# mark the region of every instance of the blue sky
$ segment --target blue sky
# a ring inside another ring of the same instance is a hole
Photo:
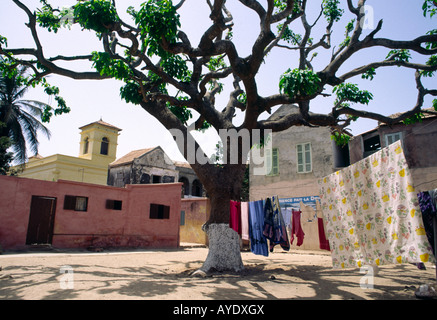
[[[52,133],[52,137],[49,141],[41,136],[39,153],[45,157],[56,153],[74,156],[79,154],[79,127],[100,119],[119,127],[123,130],[119,136],[117,158],[133,150],[161,145],[168,155],[175,160],[183,160],[169,132],[155,119],[138,106],[128,104],[121,100],[119,94],[120,83],[114,80],[94,81],[79,81],[57,76],[51,76],[49,83],[59,86],[61,93],[71,110],[69,114],[53,117],[48,126]],[[415,88],[414,71],[397,68],[378,69],[376,78],[372,81],[353,78],[349,82],[360,84],[360,88],[371,91],[374,95],[374,100],[367,106],[360,106],[359,108],[382,113],[386,115],[411,109],[416,102],[417,94]],[[404,0],[386,0],[382,1],[368,1],[375,26],[380,19],[384,20],[383,28],[376,36],[391,38],[395,40],[410,40],[434,28],[437,20],[423,17],[421,9],[422,1]],[[47,56],[61,54],[65,55],[86,54],[94,50],[102,50],[95,35],[86,31],[80,31],[79,26],[73,26],[72,30],[64,29],[53,35],[41,29],[40,36]],[[257,77],[260,94],[267,95],[278,93],[279,76],[288,69],[297,67],[298,62],[296,54],[289,50],[277,49],[268,56]],[[10,48],[34,46],[31,37],[24,24],[27,20],[25,14],[10,0],[3,0],[0,15],[0,34],[7,37]],[[248,54],[259,29],[257,17],[254,13],[246,9],[237,0],[230,0],[228,6],[235,18],[234,39],[241,56]],[[199,0],[188,0],[181,11],[182,28],[189,36],[193,44],[197,43],[209,23],[207,1]],[[342,67],[339,74],[374,60],[380,61],[385,58],[389,50],[384,48],[378,48],[374,50],[366,50],[356,55]],[[203,134],[196,133],[195,137],[204,148],[207,154],[213,153],[218,136],[210,130]],[[353,18],[347,11],[346,1],[340,1],[347,14],[334,29],[333,44],[338,45],[344,38],[344,25]],[[311,103],[311,110],[315,112],[329,112],[332,107],[333,98],[319,98]],[[358,134],[374,128],[377,124],[373,121],[361,119],[351,127],[353,133]],[[322,50],[314,61],[315,71],[322,69],[330,58],[331,50]],[[30,90],[25,98],[52,103],[40,89]],[[321,1],[308,1],[313,5],[307,19],[312,22],[318,15]],[[119,12],[124,14],[126,6],[141,3],[138,1],[116,1]],[[226,103],[228,95],[226,90],[218,100],[221,109]],[[321,37],[325,24],[323,19],[319,33],[314,35],[315,41]],[[40,1],[32,0],[22,0],[27,6],[37,5]],[[427,59],[414,54],[415,61],[424,63]],[[75,1],[54,1],[66,7]],[[433,80],[425,79],[424,85],[431,88]],[[424,106],[431,106],[431,98],[427,98]],[[237,124],[241,121],[241,113],[234,119]],[[301,28],[298,21],[294,30],[298,32]],[[269,115],[264,113],[263,119]]]

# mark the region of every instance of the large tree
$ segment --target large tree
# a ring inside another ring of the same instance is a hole
[[[424,88],[423,77],[432,77],[437,67],[437,31],[433,30],[414,39],[396,40],[377,36],[384,26],[381,19],[370,31],[366,27],[366,0],[345,0],[342,7],[339,0],[323,0],[310,10],[319,12],[310,22],[309,9],[315,3],[304,0],[235,0],[243,9],[257,17],[258,25],[250,53],[242,56],[238,50],[239,44],[233,41],[234,14],[226,5],[226,0],[205,0],[210,9],[210,23],[205,28],[199,42],[195,44],[181,28],[179,10],[184,6],[192,6],[194,1],[146,0],[139,7],[127,9],[132,20],[122,19],[117,9],[115,0],[81,0],[69,9],[60,9],[46,0],[41,0],[41,9],[33,11],[20,0],[12,0],[28,17],[27,25],[35,46],[22,48],[7,48],[5,38],[0,38],[0,52],[8,62],[8,66],[23,64],[31,67],[36,81],[55,74],[77,79],[96,79],[115,78],[124,83],[119,93],[125,101],[139,105],[173,133],[180,144],[180,151],[190,163],[206,189],[211,201],[211,214],[205,229],[209,236],[210,248],[203,269],[242,269],[238,241],[227,227],[229,220],[229,203],[231,199],[238,199],[246,165],[246,154],[252,145],[259,142],[257,130],[278,132],[294,126],[328,126],[340,137],[351,123],[359,118],[373,119],[388,125],[419,120],[424,111],[424,100],[427,95],[437,96],[437,90]],[[408,110],[394,117],[355,108],[355,104],[366,104],[373,98],[372,94],[349,81],[355,78],[373,79],[378,69],[391,67],[414,70],[418,102]],[[67,56],[60,51],[57,56],[47,56],[39,36],[40,27],[56,33],[60,27],[69,23],[78,23],[83,29],[95,32],[102,44],[102,49],[85,55]],[[231,147],[232,139],[223,140],[225,165],[209,163],[200,146],[192,140],[188,123],[193,114],[199,115],[195,123],[195,129],[211,128],[239,134],[237,156]],[[264,97],[256,77],[268,54],[284,48],[298,53],[298,60],[284,61],[284,67],[290,68],[280,77],[278,93]],[[352,57],[368,48],[386,48],[387,56],[348,70],[348,62]],[[296,104],[301,112],[286,115],[274,120],[262,120],[264,115],[281,104]],[[334,104],[328,113],[310,112],[310,103],[320,96],[335,96]],[[334,43],[333,30],[340,20],[348,21],[344,38],[338,43]],[[313,66],[317,53],[326,51],[331,55],[322,68],[316,70]],[[96,70],[78,70],[65,65],[77,61],[89,61]],[[232,85],[227,102],[220,105],[218,97],[226,80]],[[422,6],[425,16],[435,14],[435,2],[425,1]],[[241,124],[235,125],[236,113],[244,115]],[[413,55],[426,59],[414,62]]]

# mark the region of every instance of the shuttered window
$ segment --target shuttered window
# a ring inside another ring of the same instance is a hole
[[[266,149],[264,150],[265,154],[265,169],[266,175],[273,176],[274,176],[279,174],[279,153],[278,148],[273,148],[271,149]]]
[[[297,172],[300,173],[305,173],[312,172],[312,156],[311,143],[306,143],[302,144],[298,144],[296,147],[297,155]]]
[[[402,132],[399,132],[395,133],[387,134],[385,135],[386,141],[386,146],[388,146],[399,140],[403,141],[402,140]]]

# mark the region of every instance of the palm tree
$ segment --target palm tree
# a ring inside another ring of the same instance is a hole
[[[12,76],[0,75],[0,122],[6,124],[0,130],[0,137],[9,137],[12,150],[15,153],[14,160],[22,165],[26,162],[28,147],[36,156],[39,144],[38,139],[38,131],[50,138],[50,130],[44,126],[40,120],[44,110],[48,105],[38,101],[21,99],[27,91],[29,87],[24,84],[23,80],[27,67],[19,68]]]

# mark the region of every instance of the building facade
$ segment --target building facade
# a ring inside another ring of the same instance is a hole
[[[282,211],[290,211],[292,207],[301,210],[301,225],[306,237],[301,246],[297,246],[295,240],[291,249],[319,250],[320,246],[317,219],[323,217],[318,199],[319,193],[318,179],[322,178],[349,165],[348,147],[339,147],[331,138],[331,129],[324,127],[315,127],[295,126],[283,131],[272,134],[271,148],[261,148],[261,155],[265,157],[263,164],[257,165],[251,159],[250,168],[250,201],[257,201],[275,195],[279,197]],[[289,113],[300,112],[295,105],[283,105],[268,119],[275,119]],[[285,221],[287,225],[291,225],[290,221]],[[286,216],[290,217],[291,213]]]
[[[109,165],[108,178],[107,184],[112,186],[123,187],[128,184],[144,184],[167,183],[179,182],[183,183],[181,193],[181,197],[200,197],[204,194],[203,187],[189,164],[184,162],[176,162],[172,161],[160,146],[151,148],[136,150],[129,153],[113,162]]]
[[[250,167],[250,201],[256,201],[274,195],[285,198],[319,196],[317,180],[341,168],[349,165],[348,148],[341,148],[332,141],[330,128],[318,127],[313,128],[302,126],[295,126],[283,131],[272,134],[271,149],[262,149],[261,153],[264,157],[264,163],[259,165],[251,162]],[[298,112],[297,106],[289,105],[283,105],[268,119],[275,119],[291,112]],[[264,166],[265,170],[261,171]]]
[[[181,209],[180,183],[148,185],[130,185],[125,188],[121,188],[61,180],[55,182],[6,176],[0,176],[0,222],[0,245],[5,250],[20,250],[35,245],[50,245],[56,248],[82,248],[97,247],[101,248],[134,247],[178,248],[179,244],[180,213]]]
[[[354,137],[349,143],[350,157],[351,163],[355,163],[365,158],[375,152],[399,140],[401,141],[406,159],[413,177],[415,187],[418,192],[430,190],[436,188],[437,184],[437,142],[437,115],[429,115],[417,123],[407,125],[403,124],[397,124],[392,126],[380,125],[374,129]]]
[[[18,176],[23,177],[42,180],[51,181],[65,180],[106,185],[107,179],[108,165],[116,159],[118,134],[122,130],[101,120],[81,127],[79,156],[75,157],[59,154],[43,157],[39,155],[30,158],[22,172],[19,172]]]

